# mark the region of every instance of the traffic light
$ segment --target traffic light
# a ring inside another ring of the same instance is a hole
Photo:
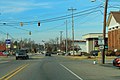
[[[20,22],[20,26],[22,27],[23,26],[23,22]]]
[[[29,31],[29,35],[31,35],[31,31]]]
[[[40,26],[40,22],[38,22],[38,26]]]

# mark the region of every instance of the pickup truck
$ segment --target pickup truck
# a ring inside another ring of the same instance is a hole
[[[16,60],[21,59],[29,59],[29,55],[28,57],[27,52],[26,50],[18,50],[16,53]]]

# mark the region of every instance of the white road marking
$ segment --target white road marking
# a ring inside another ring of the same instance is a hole
[[[78,79],[82,80],[84,80],[72,71],[62,64],[60,64],[60,65],[72,74],[78,78]]]

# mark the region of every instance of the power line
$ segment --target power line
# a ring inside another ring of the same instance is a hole
[[[49,30],[52,30],[65,25],[65,23],[64,24],[60,24],[60,25],[55,26],[51,28],[48,28],[40,31],[35,30],[35,32],[44,32],[44,31],[49,31]],[[100,12],[100,10],[94,11],[90,13],[86,13],[86,14],[84,14],[84,16],[86,15],[89,15],[96,12]],[[79,16],[74,16],[74,17],[82,17],[83,15],[79,15]],[[78,18],[74,20],[80,19]],[[70,21],[68,23],[71,23]],[[70,18],[71,18],[71,17]],[[85,18],[85,17],[84,17]]]
[[[26,29],[25,29],[17,27],[16,27],[13,25],[8,25],[7,23],[3,23],[3,25],[7,26],[18,29],[26,31],[31,31]],[[74,17],[77,17],[82,16],[88,14],[89,14],[100,11],[101,10],[95,10],[97,11],[93,11],[85,13],[78,15],[74,15]],[[71,16],[68,16],[70,17],[58,19],[57,21],[60,20],[71,18]],[[57,20],[54,20],[51,22],[55,21]],[[39,32],[38,30],[37,32]],[[63,25],[63,24],[62,23],[62,25]],[[56,27],[57,27],[57,26],[56,25]]]
[[[78,12],[74,13],[73,16],[76,17],[81,17],[81,16],[90,14],[96,12],[101,11],[99,10],[95,10],[93,9],[97,9],[101,7],[102,6],[98,6],[93,8],[92,8]],[[47,21],[49,19],[46,19],[46,22],[44,19],[44,22],[41,23],[52,22],[62,20],[71,18],[71,14],[68,15],[66,16],[67,15],[54,18],[50,18],[53,20],[49,21]],[[3,27],[3,25],[7,26],[18,29],[26,31],[31,31],[26,29],[25,29],[17,27],[16,28],[13,22],[12,25],[8,25],[12,23],[2,22],[4,23],[0,23],[0,25],[2,25]],[[59,27],[59,26],[56,26],[53,28],[47,29],[48,30],[54,29],[54,28]],[[24,25],[28,25],[28,23],[27,21],[26,23],[25,21]],[[30,21],[32,22],[29,22],[30,23],[37,23],[34,21]],[[34,32],[42,32],[40,31],[34,30],[36,31]],[[18,22],[16,23],[15,24],[19,25],[17,24],[21,24]],[[63,23],[62,25],[64,25]],[[61,26],[60,24],[60,26],[60,28]],[[38,22],[38,21],[37,20],[37,22]]]
[[[0,33],[4,35],[6,35],[8,34],[0,30]],[[13,39],[14,39],[12,35],[11,37],[10,33],[8,36],[12,38]]]
[[[95,10],[97,11],[93,11],[82,14],[78,15],[73,16],[75,17],[81,17],[82,16],[91,14],[96,12],[100,12],[100,10]],[[2,23],[6,26],[7,26],[17,29],[25,31],[31,31],[26,29],[25,29],[17,27],[16,27],[13,25],[9,25],[6,23]],[[37,32],[41,32],[51,30],[55,29],[64,25],[66,24],[62,24],[60,25],[58,27],[58,25],[52,28],[46,29],[41,31],[35,30],[33,31]],[[69,18],[65,18],[63,19],[67,19]],[[71,18],[71,17],[72,16],[68,17]],[[68,23],[70,23],[69,21]],[[60,18],[60,20],[61,20],[61,19]]]
[[[58,16],[60,17],[51,18],[42,20],[38,20],[42,23],[50,22],[62,20],[70,18],[72,14],[67,14],[69,15]],[[77,15],[80,14],[91,11],[102,7],[101,6],[100,4],[99,6],[85,10],[83,10],[79,12],[74,13],[73,15]],[[36,24],[38,21],[27,21],[29,22],[24,22],[23,21],[24,25],[28,25],[28,23]],[[13,23],[0,23],[1,24],[14,24],[19,25],[21,23],[19,22],[15,22]]]

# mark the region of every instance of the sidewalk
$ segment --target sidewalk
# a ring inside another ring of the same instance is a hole
[[[113,66],[113,59],[117,57],[114,56],[107,56],[105,60],[105,64],[102,64],[102,59],[103,58],[99,57],[94,58],[96,57],[89,58],[86,56],[67,56],[67,58],[74,60],[82,60],[82,62],[91,64],[99,66],[112,68],[116,68],[117,67]],[[93,62],[96,61],[95,63]]]

